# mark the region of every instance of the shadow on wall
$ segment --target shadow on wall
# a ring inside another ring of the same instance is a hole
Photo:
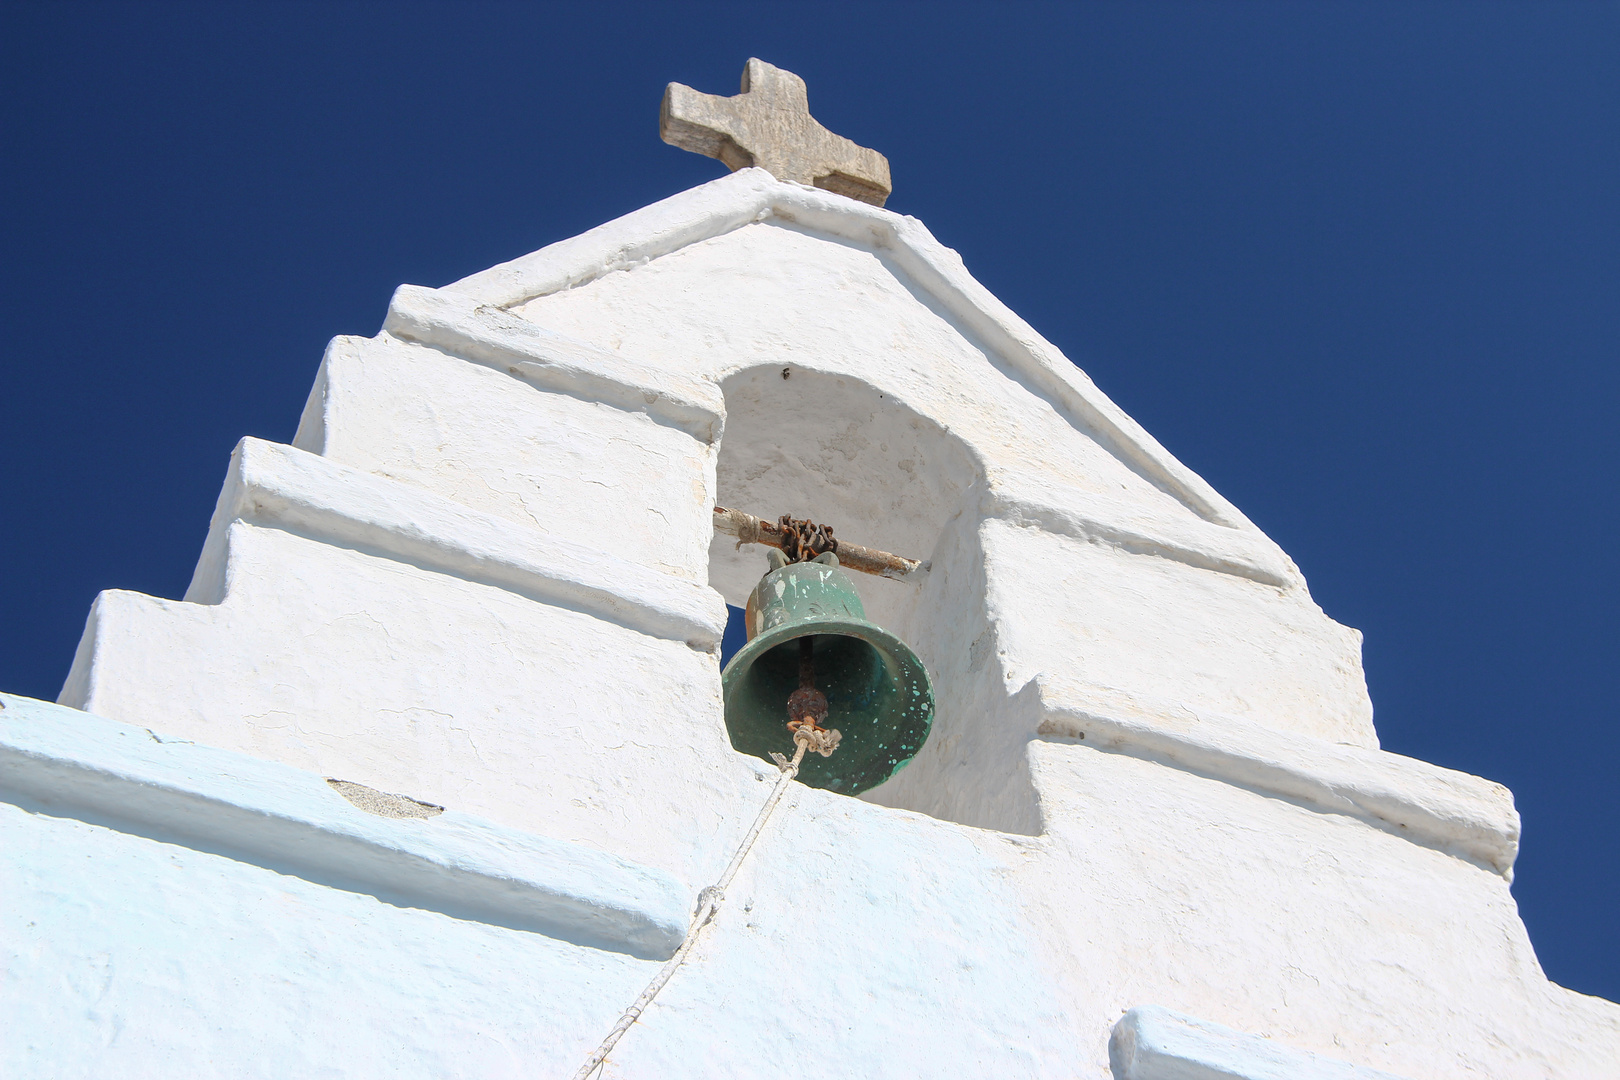
[[[786,367],[747,368],[723,381],[728,416],[717,465],[717,503],[772,520],[784,514],[833,526],[839,538],[933,563],[918,584],[853,574],[870,620],[903,638],[924,662],[934,683],[937,713],[931,737],[911,764],[862,799],[976,826],[1030,834],[1039,832],[1039,817],[1026,763],[1027,724],[1016,724],[986,612],[983,562],[978,539],[983,472],[972,449],[953,433],[896,398],[864,381]],[[731,538],[717,535],[710,548],[710,581],[732,608],[721,656],[727,662],[744,641],[740,608],[766,568],[765,549],[753,544],[736,549]]]

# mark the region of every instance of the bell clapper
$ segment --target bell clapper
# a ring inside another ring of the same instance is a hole
[[[828,707],[826,697],[815,687],[814,649],[815,635],[806,635],[798,639],[799,665],[799,685],[788,698],[787,707],[789,718],[787,726],[789,731],[797,731],[800,726],[807,722],[813,731],[820,727],[820,721],[825,719]]]
[[[805,749],[812,750],[828,758],[841,740],[840,731],[823,727],[820,723],[826,718],[828,707],[827,698],[815,685],[814,647],[815,635],[807,635],[798,639],[799,659],[799,687],[789,696],[787,708],[790,719],[786,725],[800,749],[793,762],[796,766]]]

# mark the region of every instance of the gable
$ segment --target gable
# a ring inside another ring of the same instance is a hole
[[[1019,380],[1003,361],[967,336],[951,317],[908,283],[876,252],[767,221],[704,240],[636,268],[604,276],[588,284],[530,300],[513,311],[549,329],[660,365],[699,371],[719,381],[752,367],[779,373],[796,368],[864,381],[960,436],[974,449],[988,477],[1011,473],[1068,484],[1098,495],[1124,496],[1160,515],[1194,513],[1172,494],[1145,477],[1059,413],[1051,401]],[[847,443],[834,453],[852,454],[856,447]]]
[[[1240,512],[1170,454],[1093,385],[1079,369],[967,273],[958,255],[938,242],[919,221],[800,185],[779,182],[760,169],[744,169],[523,257],[453,283],[437,291],[448,300],[527,313],[537,319],[546,298],[645,268],[675,253],[756,223],[783,226],[871,255],[920,303],[953,324],[993,364],[1051,404],[1071,425],[1089,435],[1130,468],[1208,522],[1258,534]]]

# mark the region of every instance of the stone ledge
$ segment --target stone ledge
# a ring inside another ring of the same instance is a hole
[[[705,442],[713,443],[721,436],[725,407],[720,389],[711,382],[674,371],[655,368],[547,330],[497,306],[481,305],[456,295],[419,286],[403,285],[394,292],[383,330],[394,337],[441,349],[447,353],[501,370],[541,388],[569,394],[629,411],[638,411],[668,423]]]
[[[1109,1047],[1114,1080],[1403,1080],[1395,1075],[1335,1060],[1174,1012],[1159,1005],[1133,1007],[1113,1027]]]
[[[449,809],[428,819],[381,818],[354,807],[319,775],[239,754],[182,741],[63,706],[6,694],[0,701],[0,797],[40,812],[76,818],[203,850],[405,906],[421,907],[659,961],[672,956],[687,931],[689,898],[676,880],[662,872],[577,844],[529,834]]]
[[[544,602],[563,603],[657,637],[688,642],[707,651],[718,646],[727,620],[723,602],[714,590],[461,505],[422,489],[345,466],[295,448],[248,437],[237,446],[186,601],[216,603],[223,594],[229,524],[236,520],[283,529],[509,590]]]
[[[1054,483],[1043,484],[1038,494],[1018,493],[998,478],[986,491],[980,510],[987,517],[1035,527],[1047,532],[1184,563],[1191,566],[1242,577],[1282,589],[1304,584],[1297,570],[1281,550],[1259,533],[1234,530],[1196,519],[1169,520],[1167,516],[1149,520],[1123,502]]]
[[[1037,735],[1075,739],[1096,750],[1125,753],[1365,820],[1413,840],[1474,860],[1511,880],[1520,836],[1520,821],[1510,791],[1498,783],[1387,752],[1331,743],[1228,716],[1201,716],[1174,703],[1147,701],[1125,693],[1041,674],[1031,683],[1040,713]]]

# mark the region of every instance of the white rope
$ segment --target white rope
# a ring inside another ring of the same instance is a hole
[[[839,741],[839,732],[812,728],[807,723],[793,734],[797,749],[791,761],[779,754],[772,754],[782,772],[775,787],[719,881],[700,892],[696,911],[682,944],[634,1003],[624,1013],[609,1034],[574,1075],[572,1080],[587,1080],[602,1064],[617,1042],[642,1014],[687,957],[701,930],[714,916],[724,898],[725,892],[790,782],[795,778],[807,748],[828,757]]]

